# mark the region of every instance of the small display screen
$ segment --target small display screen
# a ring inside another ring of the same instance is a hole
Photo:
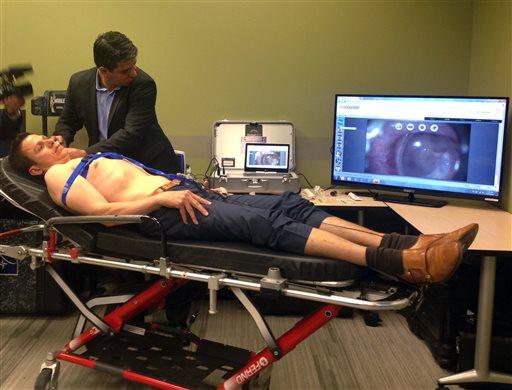
[[[244,170],[250,172],[258,171],[279,172],[288,172],[289,166],[289,152],[290,144],[261,144],[247,143],[246,145]]]

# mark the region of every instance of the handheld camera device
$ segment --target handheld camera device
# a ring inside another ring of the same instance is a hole
[[[33,69],[31,65],[27,64],[28,65],[22,65],[12,66],[6,69],[0,71],[0,100],[8,97],[12,95],[16,95],[22,97],[30,95],[34,92],[32,86],[29,82],[18,84],[16,79],[23,77],[27,73],[31,73]]]

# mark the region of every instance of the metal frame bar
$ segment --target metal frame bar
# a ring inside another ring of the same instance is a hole
[[[106,315],[103,319],[110,327],[114,333],[120,332],[124,323],[129,319],[137,315],[143,311],[157,305],[170,293],[188,282],[185,280],[177,280],[173,279],[169,280],[161,279],[155,282],[145,290],[135,296],[127,302]],[[82,333],[67,343],[62,352],[71,353],[97,337],[102,332],[95,325]]]
[[[118,295],[97,297],[89,300],[86,304],[87,308],[91,309],[97,306],[104,306],[114,304],[126,303],[130,299],[136,294],[121,294],[123,295]],[[78,319],[73,334],[73,338],[78,337],[84,330],[87,320],[86,316],[83,314],[81,314]]]
[[[53,260],[69,261],[75,263],[81,263],[95,265],[108,268],[112,268],[138,272],[146,274],[159,275],[169,278],[174,278],[191,280],[206,283],[212,278],[216,278],[217,273],[208,273],[203,270],[199,271],[195,271],[182,270],[177,267],[172,265],[166,268],[165,275],[162,275],[160,267],[128,263],[122,260],[100,259],[88,256],[81,256],[73,257],[69,254],[58,252],[54,252],[52,255]],[[327,294],[297,289],[292,286],[288,286],[281,289],[281,294],[285,296],[313,301],[338,305],[366,310],[399,310],[405,308],[409,303],[409,298],[404,298],[392,301],[384,301],[372,302],[343,296],[335,293]],[[249,281],[236,279],[236,272],[234,277],[227,276],[219,279],[218,282],[220,287],[232,287],[250,290],[259,292],[262,284],[258,281]],[[29,248],[25,248],[26,254],[32,257],[44,258],[45,254],[42,249]]]
[[[33,215],[39,219],[39,217],[25,208],[23,207],[17,202],[9,196],[2,190],[0,188],[0,195],[4,198],[10,203],[14,206],[28,213],[29,214]]]
[[[257,327],[260,333],[274,356],[279,357],[282,355],[276,340],[270,328],[265,320],[253,303],[245,293],[239,288],[231,288],[231,290],[242,304],[254,320]]]
[[[103,332],[106,333],[110,331],[110,327],[88,308],[72,290],[56,271],[55,271],[51,265],[47,264],[45,268],[50,275],[75,305],[84,316],[94,325]]]

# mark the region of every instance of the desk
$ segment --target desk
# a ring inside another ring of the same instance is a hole
[[[456,200],[441,208],[434,208],[392,203],[387,203],[387,206],[416,228],[422,233],[427,234],[451,231],[474,222],[479,223],[479,231],[473,243],[469,249],[484,254],[512,254],[512,214],[483,202]]]
[[[384,204],[422,233],[428,234],[452,231],[473,222],[479,223],[479,232],[469,250],[483,256],[481,266],[478,306],[474,369],[438,379],[439,385],[446,385],[476,383],[489,383],[512,384],[512,375],[490,371],[489,367],[491,342],[494,298],[494,288],[496,269],[496,255],[512,255],[512,214],[483,202],[460,200],[453,200],[447,205],[440,208],[434,208],[392,203]],[[357,207],[381,207],[372,205],[372,201],[367,200],[368,206],[364,206],[362,202],[354,202]],[[330,202],[314,202],[320,207]],[[346,207],[347,205],[338,200],[338,206]]]
[[[358,225],[364,225],[364,213],[363,209],[368,208],[388,208],[387,204],[383,202],[374,200],[371,196],[365,197],[361,196],[361,201],[355,201],[349,198],[344,194],[333,196],[330,195],[328,190],[324,190],[319,196],[315,196],[315,198],[309,200],[318,207],[323,207],[336,208],[338,207],[350,209],[357,209],[358,214],[357,221]],[[303,192],[301,194],[304,198],[308,199]]]
[[[441,208],[432,208],[389,203],[388,206],[422,233],[434,233],[453,230],[472,222],[479,222],[479,231],[475,240],[469,249],[482,255],[478,304],[475,358],[474,359],[474,369],[438,379],[438,384],[443,385],[462,384],[483,382],[489,383],[512,384],[512,375],[490,371],[489,367],[494,299],[494,290],[496,267],[496,256],[500,254],[512,254],[512,214],[483,202],[465,201],[453,201]]]

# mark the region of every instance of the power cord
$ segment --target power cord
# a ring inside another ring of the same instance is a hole
[[[205,180],[209,180],[214,175],[215,171],[219,169],[220,166],[218,160],[214,157],[210,160],[209,164],[204,173],[203,181]]]
[[[297,174],[299,177],[303,177],[309,187],[307,188],[314,188],[314,187],[309,181],[305,175],[303,173],[297,172]]]

